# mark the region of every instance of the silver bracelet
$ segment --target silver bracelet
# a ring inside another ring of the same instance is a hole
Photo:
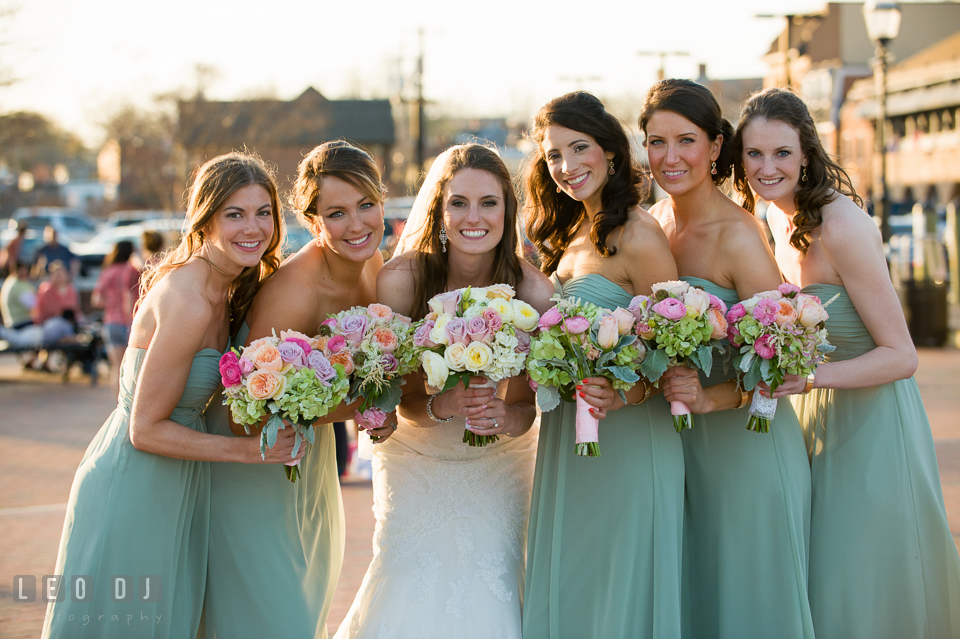
[[[426,405],[426,410],[429,418],[433,421],[439,423],[447,422],[453,419],[453,415],[447,418],[443,419],[437,418],[434,414],[432,410],[432,404],[434,400],[439,394],[429,396]]]

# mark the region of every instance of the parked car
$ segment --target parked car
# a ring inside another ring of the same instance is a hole
[[[111,213],[107,218],[106,227],[116,227],[137,224],[146,221],[156,219],[172,218],[183,219],[183,214],[175,214],[158,210],[124,210]]]
[[[91,239],[96,233],[98,228],[95,220],[84,211],[80,209],[61,207],[21,207],[14,212],[9,223],[9,229],[14,230],[21,224],[42,233],[46,226],[51,226],[57,231],[59,243],[68,245],[73,242],[81,242]]]
[[[138,251],[142,245],[142,233],[147,230],[158,231],[166,237],[166,247],[171,246],[179,238],[182,222],[181,218],[162,218],[121,226],[106,227],[88,241],[71,244],[69,248],[80,260],[80,274],[75,283],[78,291],[91,291],[94,287],[101,270],[104,259],[113,249],[116,244],[123,240],[131,241]]]

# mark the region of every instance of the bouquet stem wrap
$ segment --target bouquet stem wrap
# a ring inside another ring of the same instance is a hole
[[[764,433],[768,433],[770,424],[775,415],[777,406],[777,400],[772,398],[762,396],[759,391],[754,392],[750,408],[747,429],[755,432]]]
[[[685,429],[693,428],[693,422],[691,412],[688,406],[683,402],[675,401],[671,401],[670,406],[675,428],[678,433]]]
[[[499,441],[499,436],[495,434],[493,435],[480,435],[468,429],[465,429],[462,441],[473,447],[483,447],[489,444]],[[505,385],[502,391],[500,391],[498,383],[487,378],[483,384],[469,384],[475,388],[493,388],[495,391],[495,397],[502,399],[505,397],[506,389]]]
[[[600,457],[598,441],[598,431],[599,419],[590,412],[591,405],[577,393],[576,398],[576,454],[580,456],[595,457]]]

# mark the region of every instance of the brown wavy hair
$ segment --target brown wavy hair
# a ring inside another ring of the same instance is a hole
[[[186,217],[187,230],[177,245],[166,252],[155,265],[148,266],[141,279],[141,301],[152,286],[167,274],[186,263],[203,245],[203,230],[229,197],[244,186],[258,185],[263,187],[269,194],[273,211],[273,235],[258,265],[244,269],[232,284],[230,298],[230,319],[231,335],[238,330],[250,304],[261,283],[280,267],[280,247],[284,238],[284,223],[273,173],[259,156],[243,152],[233,152],[210,159],[196,171],[189,192],[189,202]]]
[[[716,162],[716,174],[710,174],[715,185],[720,185],[732,175],[735,161],[733,125],[722,115],[722,110],[713,93],[706,87],[693,81],[682,79],[665,79],[654,85],[646,95],[639,120],[639,126],[646,134],[648,121],[657,111],[664,110],[673,112],[685,118],[705,132],[712,143],[719,136],[723,136],[720,150]]]
[[[493,282],[506,284],[516,287],[523,278],[522,265],[522,243],[518,213],[518,201],[509,170],[495,151],[483,145],[471,143],[453,147],[430,198],[424,231],[416,248],[415,292],[411,312],[417,320],[427,313],[427,303],[431,298],[445,290],[449,269],[448,253],[443,252],[439,237],[444,211],[444,188],[459,170],[468,168],[486,171],[495,177],[503,189],[505,209],[502,238],[495,251],[493,269]]]
[[[383,185],[380,170],[373,158],[366,151],[343,140],[335,140],[317,146],[299,163],[298,174],[290,199],[290,203],[302,225],[315,233],[315,227],[318,215],[317,206],[323,179],[328,176],[335,177],[348,183],[373,202],[379,204],[385,200],[385,189]]]
[[[810,244],[809,234],[822,223],[821,208],[836,198],[838,193],[849,197],[862,207],[864,202],[856,193],[848,174],[830,156],[822,146],[814,121],[806,105],[800,97],[791,91],[781,88],[770,88],[752,94],[743,105],[734,142],[736,158],[734,173],[734,186],[741,196],[743,207],[753,214],[755,208],[756,198],[749,184],[743,162],[743,133],[747,125],[756,118],[783,122],[798,132],[802,152],[807,160],[806,172],[807,181],[799,180],[795,197],[796,211],[793,217],[794,228],[789,243],[805,256]]]
[[[528,137],[537,147],[525,170],[524,185],[529,216],[526,227],[528,236],[541,253],[543,273],[553,273],[577,229],[586,217],[584,205],[562,192],[557,193],[557,185],[551,176],[542,147],[545,130],[553,124],[591,136],[605,152],[613,152],[614,174],[609,177],[601,192],[602,210],[595,216],[589,236],[598,253],[605,257],[615,255],[616,249],[607,246],[606,241],[611,232],[626,223],[630,211],[639,205],[646,193],[647,182],[634,157],[629,139],[622,123],[606,110],[602,102],[590,93],[578,91],[554,99],[542,107],[534,118]]]

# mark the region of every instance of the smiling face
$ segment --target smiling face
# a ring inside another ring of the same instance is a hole
[[[545,161],[551,176],[560,189],[572,198],[585,204],[590,211],[600,211],[602,190],[608,179],[608,160],[613,159],[615,153],[603,150],[592,136],[557,125],[551,125],[545,128],[541,147]]]
[[[773,202],[782,210],[791,210],[795,206],[794,200],[803,168],[808,162],[802,151],[799,135],[796,129],[784,122],[757,117],[751,120],[745,127],[742,134],[743,146],[743,154],[742,159],[745,173],[751,187],[758,196],[768,202]]]
[[[450,258],[454,260],[457,254],[480,255],[493,252],[502,240],[504,230],[505,202],[503,188],[496,176],[485,170],[470,168],[462,168],[456,172],[443,188],[443,221],[446,228]]]
[[[221,254],[225,259],[213,260],[226,267],[225,261],[241,269],[256,266],[267,249],[274,232],[274,212],[269,192],[262,186],[255,184],[242,187],[229,196],[214,213],[203,230],[204,234],[203,245]]]
[[[384,213],[382,203],[375,202],[365,195],[350,183],[334,176],[326,175],[322,179],[317,200],[317,216],[314,225],[314,230],[324,246],[331,248],[337,254],[351,261],[362,262],[371,258],[379,248],[384,232]]]
[[[711,163],[717,159],[722,143],[722,135],[711,141],[707,133],[689,120],[675,112],[667,110],[659,110],[650,117],[646,125],[646,145],[649,161],[653,176],[662,189],[672,196],[679,196],[706,182],[712,184]]]

